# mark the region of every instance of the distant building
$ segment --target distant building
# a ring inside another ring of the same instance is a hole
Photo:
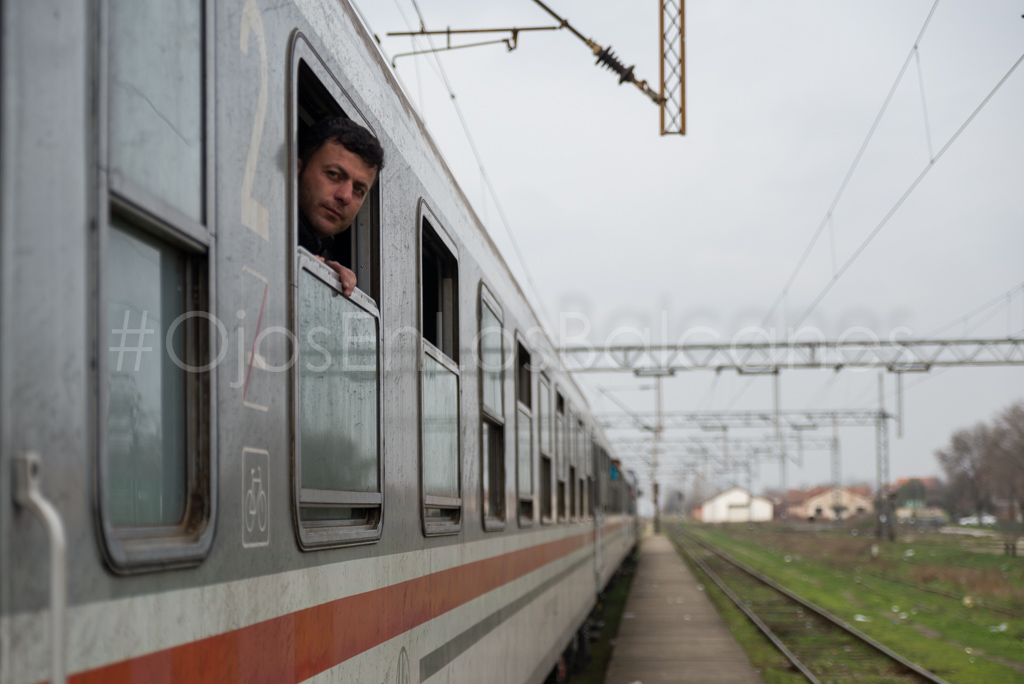
[[[948,516],[944,510],[938,507],[918,506],[914,507],[907,506],[897,508],[895,512],[898,522],[908,522],[912,521],[925,522],[944,523],[948,522]]]
[[[739,487],[734,487],[716,495],[706,501],[694,511],[695,517],[708,523],[737,522],[758,522],[771,521],[773,517],[774,507],[771,501],[762,497],[752,496],[746,489]]]
[[[936,477],[908,477],[897,479],[890,487],[891,491],[897,491],[905,485],[915,481],[920,482],[925,491],[933,491],[941,486],[941,480]]]
[[[787,516],[792,519],[803,519],[811,521],[826,520],[833,521],[837,519],[835,496],[833,486],[822,486],[803,491],[787,491],[786,501]],[[866,488],[856,487],[844,487],[840,489],[838,519],[843,520],[870,513],[873,509],[873,499],[870,492]]]

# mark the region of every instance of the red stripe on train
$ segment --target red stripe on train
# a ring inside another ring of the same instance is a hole
[[[572,553],[595,539],[593,531],[497,556],[291,613],[240,629],[70,676],[71,684],[219,684],[223,682],[282,683],[293,684],[308,679],[474,599]],[[604,527],[609,532],[621,526],[622,522]]]

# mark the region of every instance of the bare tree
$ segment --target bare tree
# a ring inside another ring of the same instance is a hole
[[[935,454],[945,472],[957,507],[962,508],[965,498],[968,505],[980,516],[984,510],[986,502],[990,499],[993,470],[992,456],[994,443],[993,429],[985,423],[978,423],[973,428],[960,430],[953,434],[948,447],[937,450]]]
[[[1000,493],[1006,495],[1018,508],[1023,519],[1024,517],[1024,400],[1007,407],[998,417],[993,430],[996,479],[999,483]]]

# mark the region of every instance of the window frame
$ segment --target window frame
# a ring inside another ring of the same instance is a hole
[[[576,518],[580,521],[586,520],[586,457],[587,427],[583,415],[578,413],[576,417],[577,422],[575,451],[576,479],[574,486],[576,490]]]
[[[302,488],[301,365],[303,361],[295,350],[295,362],[292,366],[292,418],[294,427],[292,445],[292,512],[300,548],[305,551],[376,542],[382,535],[384,510],[383,401],[382,363],[383,337],[381,315],[370,296],[356,289],[348,299],[360,309],[377,319],[377,462],[378,492],[350,492],[339,490]],[[339,518],[333,525],[331,520],[317,521],[302,521],[301,508],[318,505],[370,510],[376,507],[376,514],[370,513],[361,523]],[[296,266],[299,279],[304,271],[310,273],[338,296],[342,296],[341,284],[333,270],[304,251],[296,254]],[[302,333],[299,311],[299,285],[292,288],[295,317],[293,323],[296,340],[300,340]]]
[[[515,343],[515,374],[514,382],[515,404],[515,471],[516,515],[520,528],[533,526],[537,517],[537,508],[534,501],[540,496],[537,491],[538,479],[538,464],[539,444],[534,448],[535,438],[537,434],[533,429],[533,423],[538,422],[537,413],[539,401],[534,399],[538,392],[534,390],[537,375],[532,368],[532,359],[534,353],[526,343],[524,336],[517,330],[514,337]],[[521,493],[519,477],[520,455],[520,412],[528,413],[531,423],[529,432],[530,446],[530,466],[531,494]],[[525,371],[529,404],[524,403],[521,399],[523,378],[523,371]],[[530,516],[523,516],[524,504],[528,504]],[[529,357],[524,364],[520,354],[521,349]]]
[[[356,287],[349,298],[356,306],[377,320],[377,415],[378,493],[370,493],[302,488],[301,413],[301,362],[298,343],[302,334],[300,315],[301,278],[304,270],[341,296],[341,284],[337,274],[298,244],[298,138],[299,74],[300,62],[304,62],[345,115],[381,139],[305,35],[296,31],[291,37],[289,49],[288,110],[288,169],[290,188],[288,200],[289,224],[288,238],[289,320],[294,337],[292,346],[295,362],[290,367],[291,465],[292,518],[300,550],[309,551],[378,542],[382,535],[385,506],[384,495],[385,485],[383,423],[383,382],[382,377],[383,329],[382,314],[372,293],[376,287],[372,279],[369,291]],[[376,515],[368,514],[361,524],[343,519],[320,521],[302,521],[301,508],[311,504],[334,505],[338,507],[376,509]],[[372,210],[380,217],[383,191],[368,195],[377,200]],[[380,234],[378,229],[375,234],[377,263],[372,265],[379,274]],[[374,185],[379,188],[383,183],[379,175]]]
[[[554,408],[552,388],[552,384],[546,373],[540,372],[537,379],[537,438],[538,444],[537,473],[538,495],[540,502],[538,517],[541,525],[547,525],[554,524],[557,520],[554,499],[554,455],[551,448],[545,451],[544,425],[546,421],[551,435],[551,447],[554,447]],[[548,476],[545,483],[543,475],[545,460],[548,467]],[[541,397],[546,397],[547,411],[545,415],[544,406],[545,402]],[[549,515],[544,515],[545,507],[548,511]],[[546,487],[547,497],[543,496]]]
[[[568,472],[568,465],[570,438],[568,417],[571,412],[568,399],[561,391],[561,387],[557,385],[553,388],[555,398],[553,404],[554,417],[553,426],[553,440],[554,460],[553,464],[554,478],[553,490],[554,502],[552,515],[558,523],[568,523],[568,490],[566,481]]]
[[[418,378],[418,438],[420,505],[420,514],[424,536],[441,536],[458,534],[462,528],[464,493],[462,478],[463,443],[462,434],[463,417],[462,378],[458,361],[450,358],[424,336],[423,283],[424,227],[428,224],[434,234],[448,250],[455,263],[457,273],[454,301],[455,309],[452,320],[454,340],[454,349],[459,352],[460,302],[462,270],[457,246],[425,199],[420,198],[416,214],[417,245],[416,260],[416,285],[418,336],[420,347],[417,358]],[[457,436],[457,464],[459,496],[450,498],[426,494],[424,436],[424,383],[423,362],[426,355],[454,374],[456,378],[456,402],[458,419]],[[428,516],[427,510],[438,509],[449,512],[447,518]]]
[[[215,251],[216,217],[214,168],[216,148],[215,75],[215,3],[202,1],[200,11],[202,150],[200,154],[202,179],[202,218],[199,222],[113,170],[111,163],[111,29],[109,0],[100,0],[97,14],[94,76],[95,90],[91,156],[95,162],[95,219],[91,228],[92,259],[89,344],[93,367],[90,394],[97,399],[90,412],[94,427],[96,514],[101,540],[101,552],[113,573],[132,574],[198,566],[209,555],[216,529],[218,504],[217,427],[217,390],[213,372],[208,368],[200,372],[185,371],[184,407],[185,427],[185,506],[180,524],[116,527],[111,522],[108,478],[110,471],[108,443],[110,361],[108,352],[109,232],[115,216],[137,230],[180,252],[185,262],[184,312],[200,312],[181,324],[184,329],[186,365],[205,368],[219,342],[218,328],[208,322],[216,320],[215,273]]]
[[[504,314],[501,305],[482,279],[479,286],[477,317],[480,336],[477,348],[479,367],[479,405],[481,413],[479,434],[481,459],[480,463],[481,501],[482,522],[484,531],[491,532],[504,530],[508,516],[507,477],[508,452],[507,448],[506,389],[505,377],[507,368],[507,361],[504,344],[505,338]],[[500,372],[501,386],[500,390],[502,415],[499,415],[485,405],[484,399],[486,371],[483,366],[483,323],[484,307],[488,308],[498,321],[501,341],[501,368]],[[500,490],[495,500],[502,501],[499,512],[490,511],[491,490],[490,449],[485,452],[484,425],[487,421],[501,430],[501,467],[495,479],[495,486]]]
[[[567,451],[565,479],[566,485],[566,520],[574,523],[577,519],[577,489],[576,482],[577,478],[576,455],[576,449],[578,440],[577,417],[575,412],[568,409],[566,415],[567,429]]]

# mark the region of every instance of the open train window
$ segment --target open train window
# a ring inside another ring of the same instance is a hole
[[[556,460],[555,464],[557,485],[555,493],[556,499],[556,509],[559,522],[567,521],[567,490],[566,481],[568,452],[570,439],[566,417],[566,402],[562,394],[556,390],[555,413],[555,425],[556,431],[555,438]]]
[[[425,203],[421,203],[420,277],[421,297],[420,317],[422,342],[420,383],[421,429],[421,474],[424,532],[428,535],[453,534],[461,528],[462,503],[460,477],[460,372],[458,360],[459,280],[457,251],[455,245]]]
[[[503,320],[502,309],[486,286],[480,283],[480,322],[478,366],[480,370],[481,402],[481,475],[484,530],[491,531],[503,529],[505,524],[506,493],[505,488],[505,440],[504,377],[505,365]]]
[[[553,522],[553,481],[554,473],[552,465],[553,448],[553,435],[551,390],[550,381],[542,374],[538,383],[538,398],[539,418],[538,422],[539,444],[539,485],[540,515],[541,523],[546,524]]]
[[[170,9],[153,3],[141,7],[129,0],[110,0],[103,30],[106,69],[97,75],[101,91],[99,128],[96,291],[97,491],[104,554],[114,571],[127,572],[194,565],[207,556],[215,527],[217,485],[212,436],[216,418],[212,400],[211,348],[216,339],[210,289],[213,258],[213,205],[210,179],[213,81],[206,58],[211,38],[206,29],[212,8],[197,0]]]
[[[378,306],[379,278],[379,182],[372,183],[350,228],[332,237],[322,255],[356,272],[357,287],[346,297],[338,274],[323,261],[317,249],[301,247],[303,226],[299,156],[308,149],[310,128],[326,117],[346,117],[373,132],[339,84],[305,38],[297,34],[292,47],[292,145],[294,166],[292,196],[292,317],[298,355],[292,367],[292,404],[294,425],[293,484],[296,523],[300,547],[306,550],[379,540],[382,528],[383,504],[381,354],[381,318]]]
[[[374,132],[302,35],[296,37],[294,48],[294,81],[296,85],[294,119],[295,150],[297,159],[310,143],[310,134],[315,124],[326,119],[337,117],[350,119],[372,133]],[[356,275],[358,289],[379,304],[380,278],[380,221],[381,183],[379,178],[372,184],[351,226],[329,239],[328,244],[310,244],[308,235],[305,251],[322,253],[352,270]],[[301,225],[302,217],[296,214],[293,233],[294,244],[298,246],[302,241],[302,230],[309,230],[309,224]],[[304,169],[296,169],[296,177],[302,176]],[[292,197],[299,196],[297,190]]]
[[[520,526],[532,526],[534,519],[533,470],[534,466],[533,451],[533,417],[531,356],[522,342],[517,340],[516,349],[516,477],[518,504],[517,514]]]

